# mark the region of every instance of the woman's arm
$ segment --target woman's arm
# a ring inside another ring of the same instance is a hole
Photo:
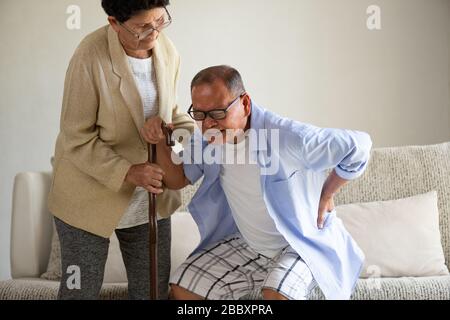
[[[66,76],[61,121],[61,130],[64,148],[64,157],[71,161],[79,170],[95,179],[117,193],[125,182],[145,188],[150,192],[158,194],[164,191],[160,188],[162,176],[158,168],[147,163],[134,165],[116,152],[100,138],[99,126],[97,124],[97,117],[99,106],[99,90],[93,74],[98,65],[91,63],[93,53],[89,54],[84,51],[78,51],[71,60]]]
[[[93,74],[94,70],[97,66],[93,63],[89,63],[92,59],[91,53],[84,50],[76,53],[70,63],[66,74],[60,127],[63,141],[64,151],[64,157],[71,161],[79,170],[92,177],[113,191],[119,191],[132,164],[117,153],[99,137],[99,128],[97,125],[97,116],[99,105],[99,95]]]

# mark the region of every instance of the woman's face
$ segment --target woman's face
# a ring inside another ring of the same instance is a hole
[[[169,18],[166,8],[161,7],[148,10],[144,10],[138,13],[125,22],[121,23],[111,16],[109,20],[114,29],[118,34],[120,41],[124,47],[126,49],[134,51],[148,51],[153,49],[160,32],[160,26],[167,22]],[[138,34],[140,37],[136,38]]]

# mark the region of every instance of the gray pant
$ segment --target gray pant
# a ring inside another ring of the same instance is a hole
[[[91,299],[98,299],[103,280],[109,244],[109,239],[104,238],[71,226],[55,217],[56,229],[61,243],[62,277],[57,299],[65,300],[70,299],[84,300]],[[119,242],[128,280],[128,291],[129,299],[136,300],[149,299],[150,290],[149,279],[149,247],[148,224],[129,228],[115,230]],[[158,220],[158,260],[159,282],[159,299],[168,299],[168,286],[170,270],[171,226],[170,219]],[[66,282],[73,273],[66,272],[71,265],[79,267],[81,278],[79,289],[69,288]]]

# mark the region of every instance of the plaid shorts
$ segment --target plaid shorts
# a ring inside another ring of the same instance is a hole
[[[278,255],[271,259],[254,251],[239,234],[234,234],[188,258],[174,273],[169,282],[210,300],[237,300],[247,295],[260,296],[261,290],[265,288],[274,290],[291,300],[303,300],[308,299],[311,292],[317,285],[310,270],[298,254],[289,246],[280,251]]]

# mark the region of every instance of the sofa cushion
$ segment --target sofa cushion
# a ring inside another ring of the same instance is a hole
[[[362,278],[415,276],[415,277],[449,275],[446,265],[440,240],[439,221],[439,216],[437,204],[437,192],[434,192],[398,200],[342,205],[336,208],[338,217],[342,219],[346,228],[364,252],[366,257],[361,276]]]
[[[450,300],[450,276],[442,276],[438,277],[429,277],[413,278],[411,277],[397,278],[360,279],[350,299],[357,300]],[[37,279],[17,279],[15,280],[0,281],[0,300],[24,300],[28,299],[39,300],[43,300],[56,299],[58,290],[59,282]],[[103,284],[99,299],[127,299],[127,284]],[[325,298],[319,288],[316,288],[310,297],[315,300],[322,300]],[[258,290],[247,296],[246,299],[261,299],[260,291]]]
[[[351,296],[351,300],[450,300],[450,276],[437,276],[435,277],[412,277],[390,278],[364,279],[359,279]],[[316,287],[310,295],[310,300],[326,300],[319,287]],[[245,296],[243,300],[262,300],[261,291],[258,289]]]
[[[450,300],[450,276],[437,276],[435,277],[413,277],[391,278],[363,279],[359,280],[351,297],[352,300]],[[317,287],[312,294],[310,299],[317,300],[321,300],[325,299],[322,292]]]
[[[43,280],[38,278],[22,278],[12,280],[0,281],[0,300],[53,300],[57,298],[59,285],[58,281]],[[127,284],[125,283],[112,283],[103,285],[100,294],[99,299],[104,300],[117,300],[128,299]]]
[[[441,241],[447,266],[450,262],[450,154],[450,142],[441,144],[424,146],[411,146],[373,149],[368,167],[363,176],[345,186],[335,198],[337,205],[366,202],[393,200],[414,196],[436,190],[438,195],[438,206],[440,217],[440,225]]]

